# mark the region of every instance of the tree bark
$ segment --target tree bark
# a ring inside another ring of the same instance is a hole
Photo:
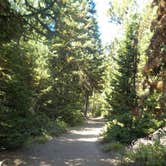
[[[87,119],[87,115],[89,107],[89,93],[87,91],[85,94],[85,104],[84,115]]]

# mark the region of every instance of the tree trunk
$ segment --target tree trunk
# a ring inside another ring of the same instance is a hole
[[[87,119],[87,115],[89,107],[89,93],[87,91],[85,94],[85,104],[84,115]]]
[[[163,89],[162,96],[160,102],[160,106],[163,111],[163,114],[166,110],[166,101],[165,103],[166,99],[166,77],[165,79],[166,73],[165,75],[166,71],[165,73],[166,69],[164,66],[164,71],[163,84]]]

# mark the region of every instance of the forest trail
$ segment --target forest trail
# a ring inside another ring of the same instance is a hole
[[[83,125],[78,127],[74,127],[67,133],[44,144],[36,144],[32,147],[28,149],[24,149],[20,151],[7,153],[5,154],[1,154],[1,159],[5,159],[8,158],[13,160],[15,164],[15,166],[109,166],[113,165],[114,160],[111,160],[109,155],[102,152],[98,137],[104,126],[105,122],[101,119],[90,119]]]

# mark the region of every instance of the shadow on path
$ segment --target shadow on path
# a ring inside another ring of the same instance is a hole
[[[2,153],[0,154],[0,158],[1,160],[6,159],[10,159],[15,163],[14,166],[109,166],[113,165],[114,161],[110,159],[108,155],[104,153],[100,150],[100,145],[98,141],[98,137],[105,123],[102,119],[92,119],[87,121],[83,126],[71,128],[70,132],[52,140],[44,144],[35,144],[29,149],[23,149],[19,151]]]

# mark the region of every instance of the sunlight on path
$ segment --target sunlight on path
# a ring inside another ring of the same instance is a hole
[[[98,141],[98,137],[105,123],[102,119],[93,119],[91,120],[90,120],[82,126],[72,128],[69,133],[65,134],[62,136],[56,139],[51,140],[51,141],[44,144],[37,144],[33,146],[33,147],[29,149],[25,149],[20,152],[19,151],[15,152],[8,153],[1,155],[1,159],[9,158],[13,160],[16,164],[14,165],[19,166],[109,166],[113,165],[114,161],[109,158],[111,157],[101,151],[99,142]]]

